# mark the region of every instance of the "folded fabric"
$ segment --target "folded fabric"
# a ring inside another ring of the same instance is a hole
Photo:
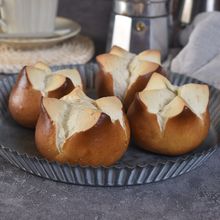
[[[191,77],[196,78],[216,87],[216,88],[220,89],[220,12],[208,12],[202,13],[197,15],[193,21],[188,27],[181,31],[180,36],[180,44],[185,45],[183,48],[173,60],[172,59],[170,70],[174,72],[187,75]]]

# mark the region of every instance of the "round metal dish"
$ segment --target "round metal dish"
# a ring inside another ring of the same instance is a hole
[[[219,145],[220,135],[220,92],[210,85],[210,102],[209,106],[211,121],[211,125],[209,133],[204,142],[195,150],[187,154],[177,157],[172,157],[155,154],[144,151],[139,148],[130,142],[128,149],[122,158],[116,163],[109,167],[105,167],[101,166],[96,168],[91,166],[83,167],[79,165],[71,166],[66,163],[60,164],[54,161],[50,162],[43,158],[39,153],[35,145],[34,134],[34,130],[28,129],[21,126],[13,120],[8,109],[8,98],[16,80],[17,74],[6,78],[0,81],[0,153],[3,157],[16,166],[28,172],[51,180],[80,185],[101,186],[119,186],[145,184],[172,178],[190,171],[202,164],[206,159],[212,155]],[[53,70],[68,68],[77,68],[80,72],[87,90],[87,94],[92,98],[96,97],[94,89],[94,80],[98,70],[97,65],[89,64],[84,65],[77,65],[53,67]],[[174,73],[170,73],[170,77],[172,84],[181,85],[188,83],[204,83],[195,79]]]

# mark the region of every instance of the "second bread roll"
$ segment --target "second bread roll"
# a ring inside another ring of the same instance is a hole
[[[137,93],[133,102],[129,108],[127,114],[131,128],[132,138],[137,145],[145,150],[160,154],[171,155],[179,155],[187,153],[198,147],[204,140],[209,132],[210,120],[208,108],[209,100],[209,89],[207,85],[193,84],[187,84],[179,87],[171,84],[167,79],[159,74],[154,73],[145,89],[141,92]]]

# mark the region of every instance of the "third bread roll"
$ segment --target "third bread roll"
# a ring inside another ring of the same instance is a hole
[[[157,72],[163,75],[168,78],[168,76],[164,69],[161,66],[161,55],[159,50],[150,50],[144,51],[137,55],[129,52],[117,46],[115,46],[111,49],[110,53],[102,54],[96,57],[97,62],[99,67],[99,71],[96,78],[95,85],[96,92],[99,97],[109,96],[114,95],[118,97],[122,102],[124,106],[125,110],[127,110],[133,100],[135,93],[143,90],[147,84],[153,72]]]

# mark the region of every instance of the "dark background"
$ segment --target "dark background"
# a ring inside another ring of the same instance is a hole
[[[77,22],[81,25],[82,29],[80,34],[90,37],[93,41],[95,45],[95,55],[105,52],[106,43],[109,23],[110,19],[110,14],[112,10],[112,6],[113,0],[59,0],[58,15],[59,16],[71,19]]]

